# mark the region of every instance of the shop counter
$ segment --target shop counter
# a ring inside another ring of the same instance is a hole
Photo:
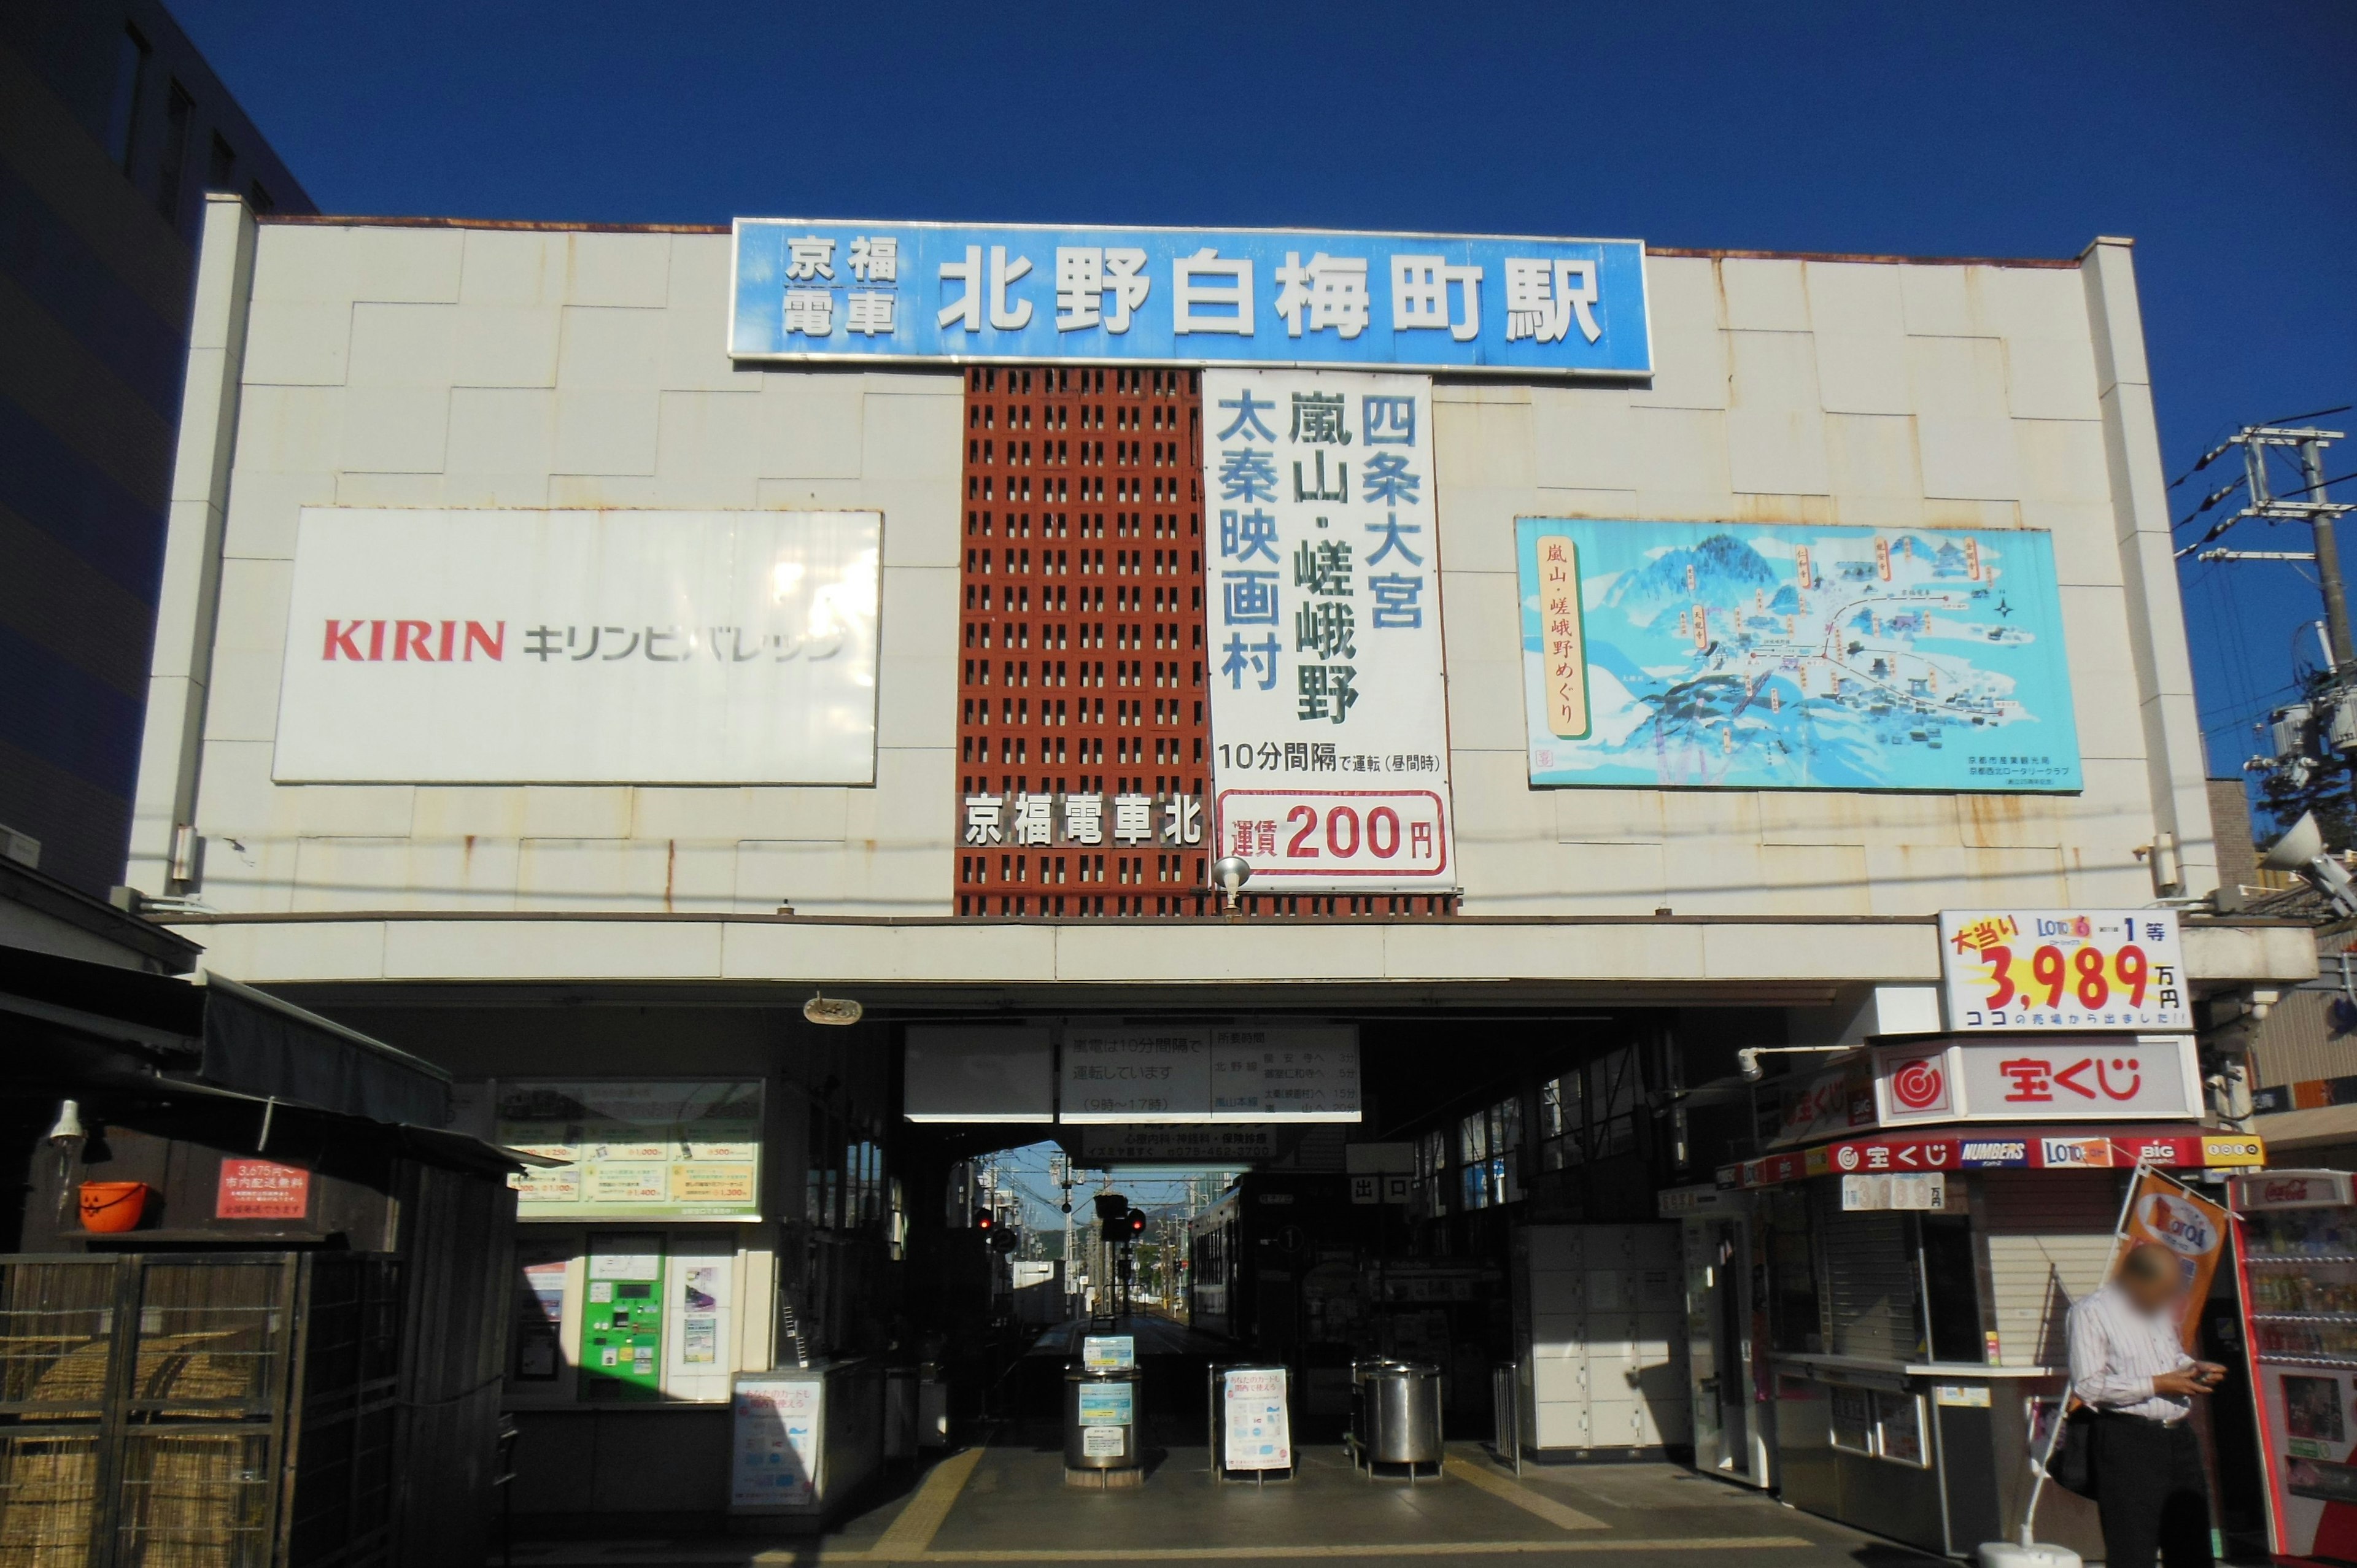
[[[2028,1437],[2031,1401],[2050,1401],[2061,1391],[2066,1372],[2054,1367],[1890,1361],[1844,1356],[1794,1354],[1773,1357],[1779,1480],[1784,1499],[1798,1508],[1932,1552],[1968,1557],[1985,1541],[2015,1539],[2029,1484]],[[2050,1486],[2040,1502],[2037,1538],[2101,1557],[2093,1505]]]

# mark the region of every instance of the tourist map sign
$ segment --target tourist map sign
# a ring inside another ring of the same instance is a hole
[[[2050,537],[2034,531],[1677,523],[1522,518],[1516,526],[1530,779],[1537,785],[2075,792],[2082,774]]]

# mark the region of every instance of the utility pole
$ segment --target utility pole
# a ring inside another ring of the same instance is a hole
[[[2340,433],[2315,431],[2297,433],[2307,438],[2298,442],[2299,459],[2307,486],[2306,506],[2309,507],[2316,563],[2326,611],[2328,634],[2336,674],[2357,662],[2357,644],[2353,644],[2341,564],[2334,543],[2334,522],[2339,511],[2347,509],[2334,507],[2327,496],[2322,451],[2329,439],[2340,439]]]

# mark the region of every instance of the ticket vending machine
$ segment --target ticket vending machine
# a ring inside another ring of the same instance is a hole
[[[585,1402],[653,1402],[662,1398],[663,1290],[664,1262],[662,1235],[651,1233],[593,1233],[589,1239],[581,1340],[579,1397]]]

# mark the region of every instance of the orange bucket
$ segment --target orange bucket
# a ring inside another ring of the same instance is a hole
[[[128,1231],[135,1229],[143,1216],[149,1188],[146,1183],[135,1181],[86,1181],[81,1184],[79,1202],[81,1219],[85,1231],[105,1233]]]

